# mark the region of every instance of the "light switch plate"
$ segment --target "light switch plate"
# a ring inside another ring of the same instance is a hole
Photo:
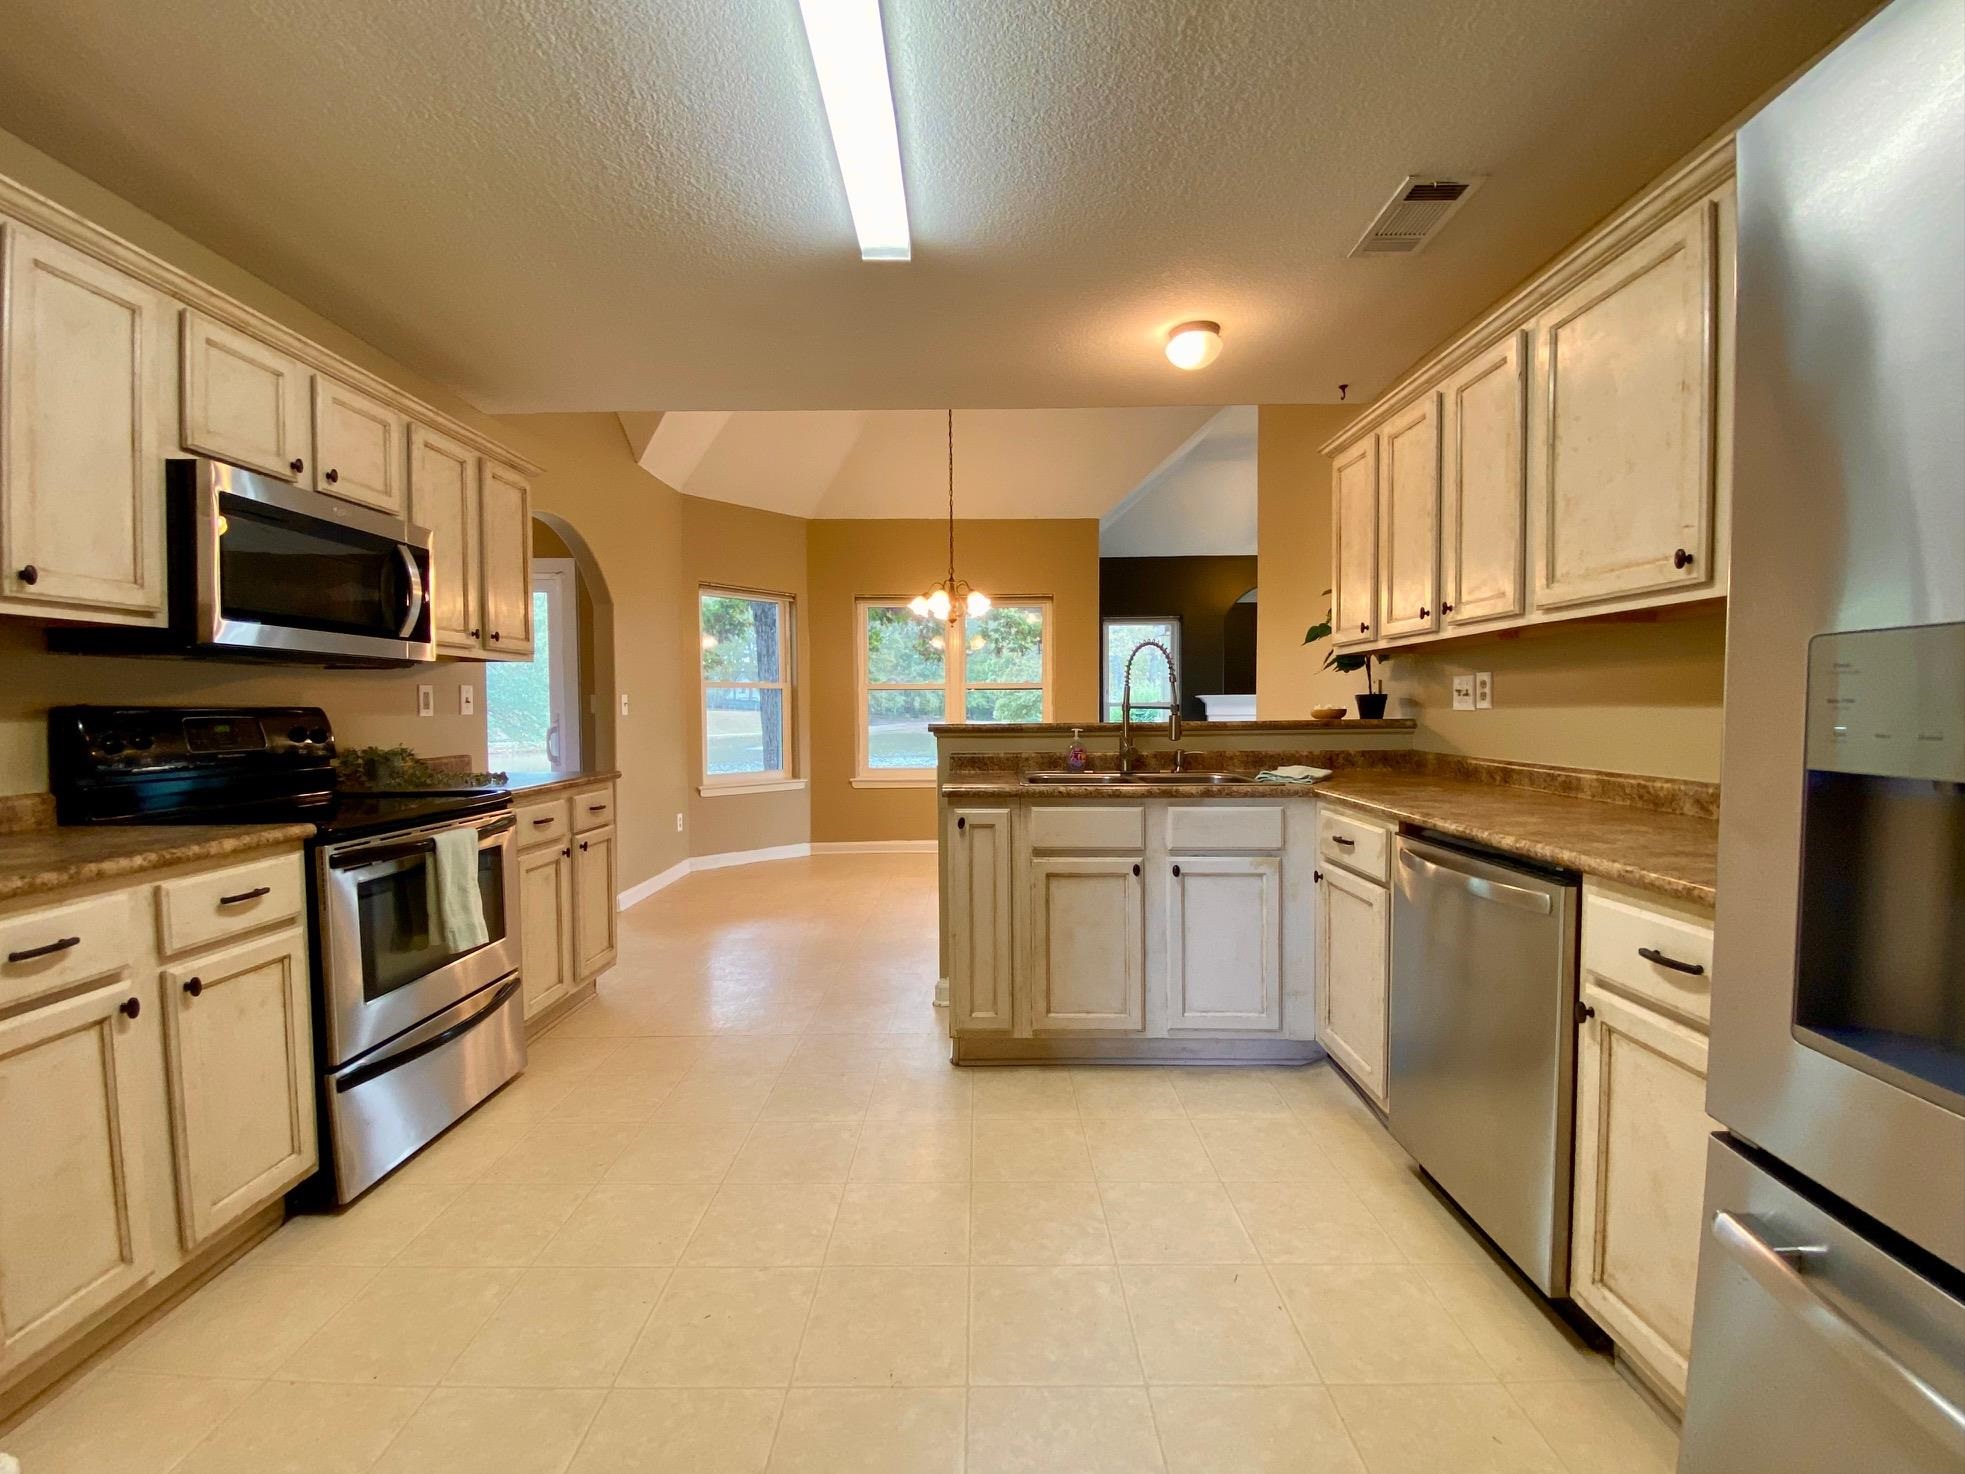
[[[422,717],[434,717],[434,686],[430,684],[419,684],[417,688],[417,716]]]
[[[470,716],[475,714],[476,708],[476,688],[472,685],[466,684],[459,687],[459,714],[463,716]]]
[[[1493,704],[1492,674],[1487,672],[1476,672],[1474,676],[1474,704],[1477,709],[1490,709]]]
[[[1475,709],[1474,678],[1472,674],[1454,675],[1452,682],[1452,709],[1459,711]]]

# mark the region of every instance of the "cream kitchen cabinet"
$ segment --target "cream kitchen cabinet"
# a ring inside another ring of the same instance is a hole
[[[951,1026],[958,1031],[1007,1031],[1013,1027],[1013,886],[1012,812],[1008,807],[960,808],[947,817],[944,841],[948,858],[950,999],[957,1009]]]
[[[160,1109],[145,1093],[137,1055],[156,1048],[156,1024],[143,1012],[143,994],[126,970],[83,993],[0,1020],[0,1229],[0,1380],[83,1330],[153,1277],[159,1262],[151,1231],[153,1180],[144,1163],[144,1118]]]
[[[1339,454],[1333,467],[1332,520],[1333,553],[1332,596],[1333,645],[1369,644],[1378,640],[1379,439],[1374,433]]]
[[[1573,1300],[1608,1332],[1624,1355],[1668,1401],[1683,1405],[1703,1215],[1706,1140],[1720,1126],[1704,1113],[1711,937],[1708,915],[1591,882],[1585,886],[1577,1064],[1571,1284]]]
[[[548,1023],[581,995],[594,978],[616,961],[618,904],[617,833],[613,823],[615,801],[612,784],[600,784],[518,803],[516,818],[519,832],[517,921],[522,989],[527,1022]]]
[[[1283,971],[1282,860],[1279,855],[1202,856],[1183,854],[1170,861],[1165,905],[1166,973],[1169,1029],[1200,1030],[1276,1031],[1281,1028]]]
[[[312,394],[315,465],[313,484],[317,490],[399,516],[406,514],[407,419],[398,409],[325,373],[313,376]]]
[[[288,481],[302,481],[310,470],[313,442],[311,407],[312,372],[302,361],[199,311],[187,308],[181,315],[180,438],[184,450]]]
[[[417,422],[409,427],[409,519],[431,532],[431,595],[434,635],[439,654],[479,656],[485,643],[481,612],[482,588],[479,501],[479,456],[463,443]]]
[[[616,832],[611,825],[577,834],[573,842],[575,977],[583,980],[595,976],[615,961],[617,954]]]
[[[484,459],[480,487],[482,614],[484,633],[483,654],[493,658],[529,659],[533,651],[530,487],[524,477],[504,465]]]
[[[1387,885],[1360,877],[1332,863],[1323,863],[1317,872],[1319,969],[1318,1041],[1368,1097],[1382,1107],[1387,1105],[1390,895]]]
[[[521,851],[518,858],[521,977],[525,1017],[530,1020],[566,1001],[574,986],[573,930],[574,912],[572,851],[569,842],[561,840]]]
[[[1441,611],[1446,627],[1462,628],[1520,616],[1524,611],[1526,524],[1524,447],[1526,334],[1517,330],[1474,357],[1445,386],[1441,550]]]
[[[1045,856],[1030,861],[1029,991],[1032,1029],[1037,1033],[1088,1030],[1136,1032],[1145,1028],[1144,896],[1141,859],[1133,856]]]
[[[165,618],[164,468],[174,435],[172,375],[177,324],[172,303],[152,287],[67,244],[14,221],[0,220],[0,241],[5,257],[0,344],[4,345],[4,379],[0,381],[0,612],[119,624],[155,625]]]
[[[1430,392],[1387,423],[1379,435],[1380,491],[1378,636],[1391,639],[1433,632],[1439,626],[1440,496],[1440,395]]]

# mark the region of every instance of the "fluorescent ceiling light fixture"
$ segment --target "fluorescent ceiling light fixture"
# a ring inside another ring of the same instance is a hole
[[[802,21],[815,66],[835,153],[864,261],[909,260],[912,253],[895,112],[878,0],[799,0]]]

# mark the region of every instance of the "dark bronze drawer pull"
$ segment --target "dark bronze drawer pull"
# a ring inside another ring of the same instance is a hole
[[[1347,847],[1355,847],[1355,841],[1348,837],[1335,835],[1332,836],[1333,842],[1341,846]]]
[[[604,803],[599,804],[590,804],[588,808],[589,813],[598,813],[605,812],[609,806]]]
[[[217,904],[224,906],[240,904],[269,895],[273,889],[269,886],[259,886],[240,893],[220,897]]]
[[[41,946],[17,951],[10,951],[7,957],[8,963],[21,963],[68,950],[79,945],[81,940],[79,936],[69,936]]]
[[[546,817],[536,818],[531,821],[533,827],[543,827],[551,825],[554,821],[550,815]]]
[[[1641,958],[1659,966],[1690,975],[1703,975],[1707,969],[1701,964],[1685,962],[1671,957],[1654,948],[1641,947],[1636,950]]]

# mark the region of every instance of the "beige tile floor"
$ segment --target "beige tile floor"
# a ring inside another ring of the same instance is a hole
[[[294,1220],[4,1439],[31,1474],[1001,1474],[1539,1474],[1665,1474],[1674,1435],[1632,1391],[1503,1272],[1327,1066],[1293,1070],[953,1070],[927,990],[936,970],[934,869],[928,856],[842,856],[712,872],[676,885],[622,917],[622,959],[594,1001],[534,1046],[529,1072],[344,1216]]]

